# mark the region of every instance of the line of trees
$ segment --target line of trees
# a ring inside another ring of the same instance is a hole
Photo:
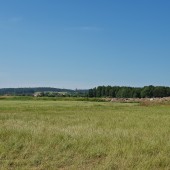
[[[99,86],[92,89],[89,89],[88,96],[91,97],[104,97],[121,98],[145,98],[162,97],[166,97],[170,96],[170,87],[160,86],[155,86],[149,85],[151,86],[145,86],[141,88],[132,87],[128,87],[112,86]]]
[[[36,87],[34,88],[4,88],[0,89],[0,96],[6,95],[21,96],[31,96],[35,94],[33,93],[40,92],[38,93],[42,93],[45,95],[43,96],[48,96],[52,97],[53,96],[57,96],[55,95],[61,92],[64,92],[70,95],[71,96],[83,96],[88,93],[88,90],[83,90],[75,89],[77,90],[65,89],[56,88],[46,87]]]
[[[99,86],[92,89],[86,90],[78,90],[62,89],[45,87],[35,88],[8,88],[0,89],[0,95],[33,95],[37,92],[39,92],[43,94],[43,96],[47,96],[51,97],[56,96],[62,96],[64,95],[57,95],[62,92],[66,93],[65,94],[64,96],[82,97],[103,97],[122,98],[144,98],[149,97],[147,98],[160,97],[166,97],[170,96],[170,87],[160,86],[155,86],[149,85],[151,86],[137,87],[128,87],[122,86],[124,87],[116,86]]]

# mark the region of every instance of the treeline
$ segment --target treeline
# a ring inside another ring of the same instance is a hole
[[[149,97],[147,98],[160,97],[166,97],[170,96],[170,87],[160,86],[155,86],[149,85],[151,86],[138,87],[140,88],[133,87],[107,86],[99,86],[92,89],[86,90],[79,90],[63,89],[46,87],[28,88],[6,88],[0,89],[0,94],[1,96],[5,95],[16,96],[35,96],[37,92],[39,94],[36,96],[54,97],[58,97],[62,96],[69,97],[103,97],[122,98],[144,98]]]
[[[170,96],[170,87],[159,86],[155,86],[149,85],[151,86],[145,86],[141,88],[132,87],[128,87],[112,86],[99,86],[89,90],[88,96],[91,97],[104,97],[121,98],[145,98],[162,97],[166,97]]]
[[[85,90],[79,90],[63,89],[58,88],[44,87],[39,87],[35,88],[4,88],[0,89],[0,94],[1,96],[5,95],[20,96],[31,96],[35,94],[37,92],[48,94],[49,91],[50,95],[52,94],[50,93],[56,93],[63,92],[67,93],[71,95],[78,94],[83,95],[89,91]]]

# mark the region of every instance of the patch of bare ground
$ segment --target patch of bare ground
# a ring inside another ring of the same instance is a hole
[[[109,101],[112,102],[116,102],[131,103],[140,103],[141,105],[145,105],[145,106],[149,105],[164,104],[170,104],[170,97],[165,97],[161,98],[105,98],[105,100],[109,102]]]

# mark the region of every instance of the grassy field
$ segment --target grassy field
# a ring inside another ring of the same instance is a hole
[[[26,170],[31,169],[36,170],[59,169],[63,170],[67,169],[104,170],[125,170],[127,169],[156,170],[160,169],[165,170],[170,170],[170,105],[148,106],[140,106],[139,104],[131,103],[92,102],[86,101],[62,101],[28,100],[24,101],[18,100],[0,100],[0,169],[22,169]]]

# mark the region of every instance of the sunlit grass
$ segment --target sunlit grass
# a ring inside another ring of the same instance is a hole
[[[117,103],[78,101],[10,101],[0,100],[0,169],[88,169],[145,169],[170,169],[170,106],[141,106],[134,103]]]

